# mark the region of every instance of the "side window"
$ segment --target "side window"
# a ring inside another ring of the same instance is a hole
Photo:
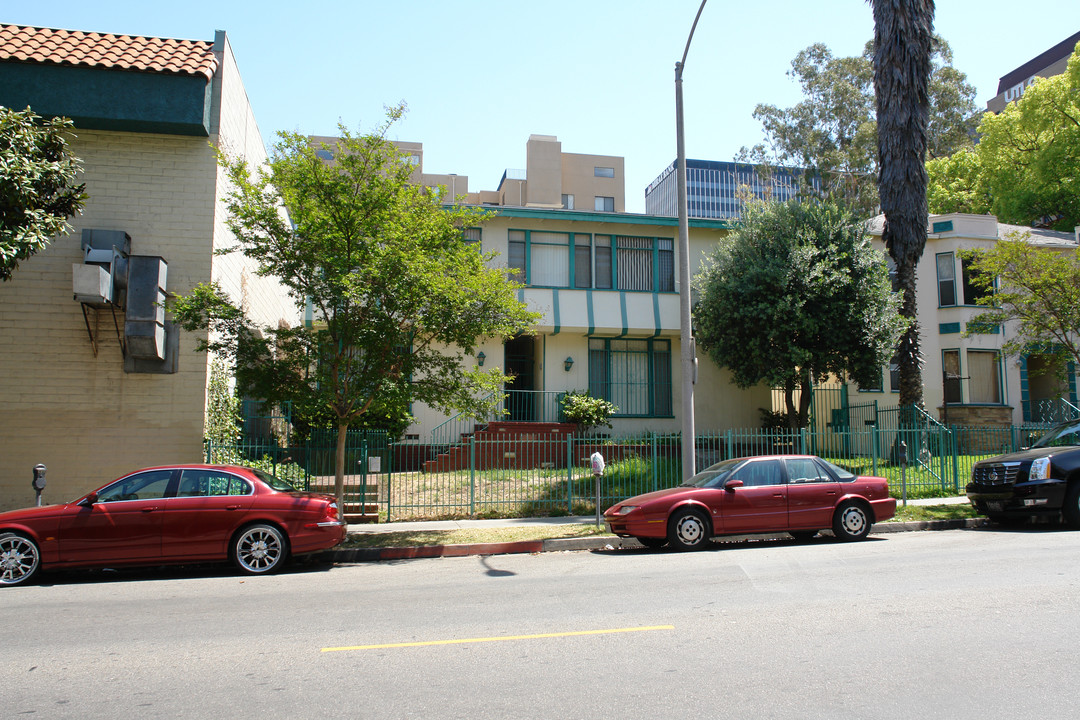
[[[832,482],[832,479],[822,472],[814,460],[810,458],[792,458],[786,460],[786,464],[788,472],[789,483],[794,484],[798,484]]]
[[[247,495],[252,493],[251,485],[244,480],[231,474],[212,470],[188,469],[183,471],[178,492],[179,497],[223,496],[228,495]]]
[[[745,486],[749,487],[764,486],[773,486],[782,484],[783,479],[779,460],[750,461],[737,470],[732,479],[742,480]]]
[[[98,502],[105,503],[133,500],[164,498],[172,475],[172,470],[155,470],[136,474],[118,481],[104,489],[98,494]]]

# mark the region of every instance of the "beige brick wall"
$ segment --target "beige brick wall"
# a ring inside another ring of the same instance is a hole
[[[107,310],[91,311],[90,322],[99,349],[95,358],[79,303],[72,300],[72,264],[81,262],[81,228],[124,229],[132,238],[132,254],[163,256],[169,264],[168,290],[182,293],[200,278],[209,277],[214,216],[214,160],[205,139],[129,133],[79,131],[72,148],[83,161],[88,200],[85,212],[73,221],[74,232],[53,242],[45,251],[22,263],[12,281],[0,285],[0,510],[31,504],[34,496],[29,483],[32,465],[43,462],[48,467],[46,501],[64,502],[126,471],[149,464],[199,460],[200,456],[206,373],[205,356],[194,352],[195,337],[183,335],[177,375],[126,374],[112,314]],[[117,315],[122,333],[124,315]]]

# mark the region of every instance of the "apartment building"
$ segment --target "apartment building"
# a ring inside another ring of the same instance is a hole
[[[201,460],[209,358],[195,349],[199,334],[176,332],[164,308],[170,295],[187,293],[196,283],[214,280],[256,319],[266,323],[299,323],[291,303],[275,281],[260,277],[241,255],[214,255],[235,242],[225,223],[225,179],[209,143],[221,145],[257,164],[266,159],[262,141],[226,33],[218,31],[212,40],[182,40],[7,25],[0,25],[0,105],[73,118],[76,128],[70,147],[81,160],[88,201],[82,214],[70,220],[74,230],[20,265],[10,282],[0,283],[0,386],[4,411],[0,416],[0,510],[33,504],[32,469],[38,462],[47,465],[46,501],[67,501],[120,474],[143,466]],[[136,308],[136,287],[145,289],[143,307]]]
[[[923,376],[926,407],[947,423],[974,426],[1002,426],[1048,421],[1061,416],[1062,400],[1077,406],[1076,369],[1070,366],[1065,380],[1043,372],[1046,360],[1035,350],[1019,358],[1002,355],[1004,340],[1016,331],[1012,326],[983,328],[971,322],[984,309],[976,304],[981,292],[971,282],[970,263],[961,256],[964,250],[990,249],[998,240],[1015,235],[1048,252],[1077,252],[1078,238],[1075,234],[1003,224],[990,215],[949,214],[929,216],[928,237],[917,278],[918,319],[924,358]],[[848,403],[857,404],[880,400],[883,406],[896,406],[899,389],[896,364],[884,369],[879,383],[874,387],[849,386]],[[881,250],[882,217],[873,220],[870,232]],[[980,332],[964,335],[973,328]]]

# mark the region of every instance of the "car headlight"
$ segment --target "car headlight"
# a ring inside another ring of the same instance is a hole
[[[1029,480],[1041,480],[1050,478],[1050,457],[1035,459],[1029,471]]]
[[[616,514],[621,515],[626,515],[638,509],[638,506],[626,505],[620,507]]]

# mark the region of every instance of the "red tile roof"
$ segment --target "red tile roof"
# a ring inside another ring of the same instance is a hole
[[[211,42],[109,34],[0,24],[0,61],[9,61],[105,68],[188,75],[202,75],[211,80],[217,66]]]

